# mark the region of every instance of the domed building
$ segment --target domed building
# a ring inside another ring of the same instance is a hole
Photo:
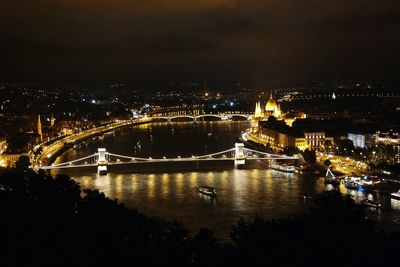
[[[268,112],[274,112],[277,108],[278,106],[275,100],[273,98],[272,93],[271,91],[270,97],[265,106],[265,111]]]
[[[304,118],[306,117],[304,113],[298,116],[297,115],[293,116],[293,114],[290,114],[290,117],[286,118],[287,114],[289,113],[283,113],[279,104],[273,98],[272,91],[266,105],[265,103],[265,108],[263,111],[261,108],[261,103],[257,101],[255,110],[254,119],[258,121],[262,120],[266,120],[271,116],[275,117],[278,120],[283,120],[285,121],[287,125],[291,126],[293,122],[297,119]]]
[[[273,116],[277,118],[279,118],[282,114],[280,106],[273,98],[272,93],[271,91],[270,97],[265,106],[265,115],[268,119],[269,116]]]

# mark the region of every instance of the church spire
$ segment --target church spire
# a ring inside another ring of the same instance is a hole
[[[43,136],[42,131],[41,118],[39,113],[38,117],[37,126],[37,132],[40,137],[40,141],[43,142]]]
[[[257,118],[261,118],[262,116],[261,104],[260,102],[256,102],[255,112],[254,117]]]
[[[55,123],[55,119],[52,113],[50,120],[50,127],[53,128]]]

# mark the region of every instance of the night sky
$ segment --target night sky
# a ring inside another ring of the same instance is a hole
[[[364,79],[396,81],[400,79],[400,0],[392,0],[193,0],[3,0],[0,9],[0,81],[108,82],[132,82],[145,85],[161,84],[171,81],[187,81],[200,80],[206,75],[217,82],[234,81],[263,82],[273,79]]]

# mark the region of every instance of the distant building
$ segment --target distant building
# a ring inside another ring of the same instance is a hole
[[[15,165],[18,159],[22,156],[27,156],[29,157],[31,162],[32,162],[32,158],[30,154],[28,153],[22,153],[12,154],[4,153],[0,155],[0,166],[3,167],[15,167]]]
[[[291,127],[284,122],[273,118],[271,118],[267,121],[260,121],[260,124],[258,128],[251,128],[246,131],[246,138],[251,141],[260,144],[271,147],[273,149],[282,151],[286,147],[295,147],[303,151],[306,149],[315,150],[325,150],[325,145],[330,144],[333,146],[334,142],[334,137],[327,137],[324,131],[317,131],[311,128],[307,128]]]
[[[356,149],[357,148],[367,148],[372,146],[376,143],[374,141],[374,137],[372,134],[358,133],[348,133],[347,138],[352,141]]]
[[[355,148],[364,148],[366,147],[365,136],[361,134],[348,133],[348,139],[352,141],[354,145]]]
[[[297,119],[305,119],[307,114],[299,112],[301,113],[288,112],[286,113],[282,112],[280,104],[276,102],[273,98],[272,92],[265,106],[264,110],[262,109],[261,102],[256,102],[255,112],[253,116],[254,120],[260,121],[265,120],[266,120],[271,116],[276,118],[277,120],[284,121],[287,125],[292,126],[293,122]]]
[[[7,141],[5,137],[0,137],[0,155],[7,150],[8,145]]]
[[[265,141],[264,145],[267,145],[268,142],[272,148],[276,148],[295,147],[303,151],[306,149],[315,150],[325,150],[325,143],[330,142],[333,146],[334,142],[334,137],[326,137],[324,132],[304,132],[306,133],[291,131],[284,131],[275,129],[272,127],[266,127],[261,129],[261,133],[260,137]]]
[[[397,146],[400,145],[400,135],[399,133],[389,132],[384,133],[380,132],[378,132],[377,131],[375,140],[376,144],[393,145]]]
[[[325,142],[329,141],[333,146],[334,141],[333,137],[326,137],[324,132],[307,132],[303,134],[306,140],[307,148],[311,149],[312,150],[319,150],[324,149],[325,143]]]

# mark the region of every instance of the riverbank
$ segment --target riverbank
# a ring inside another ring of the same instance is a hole
[[[118,129],[123,127],[130,126],[139,125],[149,123],[153,120],[145,117],[145,119],[118,121],[114,123],[102,126],[97,127],[74,134],[69,135],[50,144],[41,148],[41,152],[35,156],[34,162],[36,167],[45,166],[49,165],[57,159],[57,157],[74,146],[75,145],[85,141],[86,140],[98,136],[102,135],[110,131]]]

